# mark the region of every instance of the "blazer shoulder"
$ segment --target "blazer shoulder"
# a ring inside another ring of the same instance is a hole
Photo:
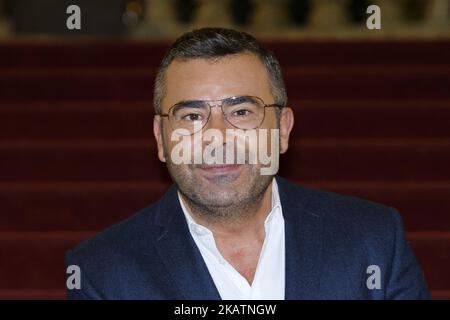
[[[288,182],[283,179],[280,190],[286,194],[280,196],[288,206],[299,206],[304,210],[311,214],[321,218],[326,225],[330,225],[342,226],[348,230],[352,229],[364,231],[364,233],[384,233],[389,229],[390,231],[402,225],[401,217],[396,209],[380,203],[356,197],[309,187],[302,186]]]
[[[367,274],[367,267],[376,265],[379,269],[383,280],[382,291],[370,291],[370,297],[378,299],[421,299],[430,297],[423,274],[411,248],[406,239],[402,219],[396,209],[379,203],[359,198],[282,182],[287,214],[296,215],[297,219],[292,219],[299,225],[312,222],[321,226],[320,237],[316,235],[311,236],[323,244],[322,251],[328,262],[324,265],[334,265],[333,270],[339,266],[345,265],[343,273],[347,272],[346,278],[350,279],[349,286],[353,283],[359,283],[361,274]],[[334,283],[332,279],[337,279],[332,275],[329,283]],[[283,213],[286,211],[282,200]]]
[[[113,225],[91,237],[81,242],[66,253],[66,264],[79,263],[88,266],[92,264],[98,265],[102,261],[106,263],[110,263],[124,255],[130,255],[134,251],[139,249],[142,244],[144,234],[148,233],[152,233],[152,228],[157,227],[151,223],[157,207],[157,202],[142,209],[128,218]]]

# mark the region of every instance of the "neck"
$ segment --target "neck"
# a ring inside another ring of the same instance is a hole
[[[256,236],[264,238],[264,222],[271,210],[272,204],[272,182],[262,194],[256,199],[252,199],[246,204],[241,204],[224,208],[210,208],[200,207],[181,194],[181,197],[185,206],[195,221],[195,222],[204,226],[211,230],[216,237],[249,237]],[[232,211],[233,215],[226,214]]]

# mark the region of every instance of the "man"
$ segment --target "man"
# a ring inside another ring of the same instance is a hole
[[[154,134],[157,142],[159,159],[165,163],[175,185],[158,202],[81,244],[66,255],[66,264],[79,266],[81,271],[81,288],[69,290],[69,298],[78,299],[416,299],[429,297],[422,273],[404,236],[401,220],[396,210],[372,202],[297,186],[275,175],[280,153],[286,152],[294,119],[292,110],[286,106],[287,98],[279,65],[275,57],[248,34],[227,29],[205,28],[184,34],[173,44],[164,57],[155,82],[154,103],[156,115],[154,119]],[[238,150],[244,150],[244,160],[238,158]],[[267,148],[271,158],[261,156]],[[255,133],[256,140],[251,140],[250,133]]]

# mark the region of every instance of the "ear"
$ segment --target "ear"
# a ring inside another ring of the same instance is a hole
[[[290,133],[291,133],[294,123],[294,114],[292,109],[288,107],[284,107],[282,110],[280,117],[280,153],[282,154],[286,152],[288,150]]]
[[[153,126],[153,130],[156,142],[157,142],[158,154],[158,158],[159,158],[161,162],[166,162],[164,150],[163,137],[162,139],[161,124],[162,119],[159,115],[155,115],[154,118]]]

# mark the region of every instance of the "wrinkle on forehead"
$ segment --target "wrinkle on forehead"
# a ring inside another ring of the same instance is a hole
[[[166,93],[163,104],[163,109],[168,109],[168,107],[182,100],[215,100],[237,95],[251,95],[260,97],[266,102],[271,102],[273,99],[268,74],[264,65],[258,57],[252,54],[237,54],[215,59],[205,59],[175,60],[169,65],[166,75]]]

